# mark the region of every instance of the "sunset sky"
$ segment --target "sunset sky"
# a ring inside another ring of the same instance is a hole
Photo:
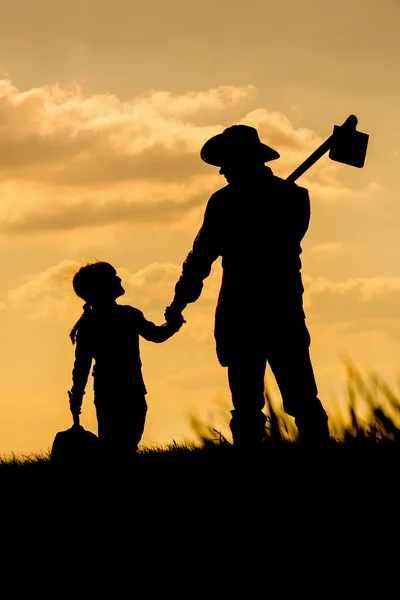
[[[347,353],[362,370],[375,369],[390,382],[396,382],[400,364],[400,199],[400,76],[399,0],[337,0],[330,4],[316,0],[246,0],[206,0],[197,4],[181,0],[144,2],[92,0],[0,0],[0,329],[0,455],[27,454],[48,450],[57,431],[70,427],[68,400],[74,352],[68,333],[81,313],[82,301],[73,294],[71,280],[74,270],[92,256],[114,264],[127,292],[119,301],[140,308],[147,318],[161,324],[184,260],[198,231],[209,195],[226,183],[216,169],[200,161],[199,150],[206,140],[236,122],[256,126],[262,141],[276,149],[282,158],[270,164],[275,174],[285,178],[351,114],[358,116],[358,129],[371,135],[365,165],[362,170],[330,161],[326,155],[297,182],[310,190],[312,214],[302,253],[307,321],[312,338],[311,353],[321,399],[328,411],[334,411],[334,398],[347,399],[342,354]],[[195,439],[188,416],[209,420],[228,437],[227,420],[231,402],[225,369],[219,366],[214,350],[213,319],[221,272],[219,260],[205,284],[201,298],[183,313],[187,322],[176,336],[160,345],[140,342],[149,409],[143,443],[150,446]],[[83,406],[82,425],[97,432],[90,377]],[[278,394],[268,371],[267,380],[274,394]]]

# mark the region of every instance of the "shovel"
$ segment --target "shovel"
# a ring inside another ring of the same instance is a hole
[[[332,135],[318,148],[298,167],[286,178],[289,181],[295,181],[329,150],[329,158],[337,162],[360,168],[364,166],[369,137],[369,135],[356,130],[358,120],[356,116],[350,115],[341,126],[335,125]]]
[[[52,463],[60,466],[81,467],[92,466],[99,462],[100,458],[100,445],[98,437],[90,431],[83,428],[80,424],[79,415],[75,415],[73,419],[73,424],[71,428],[57,433],[53,442],[50,458]]]

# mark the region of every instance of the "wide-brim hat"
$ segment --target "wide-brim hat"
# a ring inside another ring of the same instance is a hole
[[[203,145],[200,154],[202,160],[207,163],[214,166],[221,166],[227,162],[234,160],[249,160],[253,159],[261,160],[265,163],[280,157],[279,153],[270,147],[260,141],[258,133],[255,128],[245,125],[234,125],[224,130],[222,133],[212,137]]]

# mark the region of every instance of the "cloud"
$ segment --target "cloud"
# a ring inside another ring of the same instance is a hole
[[[151,95],[146,99],[141,101],[141,106],[150,106],[152,110],[156,110],[157,114],[181,118],[195,115],[199,112],[213,111],[218,114],[224,108],[233,104],[235,105],[243,101],[248,101],[255,93],[255,87],[251,85],[239,87],[227,85],[204,91],[190,91],[183,95],[175,95],[167,91],[153,91]]]
[[[306,313],[316,320],[324,322],[335,322],[339,323],[352,322],[353,328],[366,327],[366,323],[370,322],[375,329],[377,321],[382,330],[388,330],[394,322],[400,320],[400,278],[379,276],[368,278],[356,278],[336,282],[324,277],[313,278],[305,275],[303,279],[305,289],[304,302]]]
[[[252,86],[237,87],[226,86],[204,91],[190,91],[181,95],[163,91],[152,91],[123,102],[113,94],[91,94],[75,83],[69,86],[52,85],[35,88],[21,92],[8,80],[0,80],[0,163],[3,176],[68,185],[81,185],[126,180],[169,180],[204,173],[204,166],[199,157],[200,146],[217,131],[215,127],[194,125],[190,121],[191,115],[212,110],[221,115],[226,108],[241,102],[253,94]]]
[[[338,327],[348,326],[353,330],[379,330],[387,335],[391,330],[400,331],[400,278],[387,277],[356,278],[343,281],[334,281],[324,277],[303,276],[305,290],[304,303],[307,317],[315,323],[334,324]],[[23,276],[20,286],[8,292],[8,300],[0,307],[3,311],[11,308],[27,311],[32,317],[54,320],[71,320],[71,316],[79,312],[82,302],[74,293],[72,287],[72,276],[81,263],[66,259],[55,265],[51,265],[43,271]],[[148,318],[158,320],[166,307],[173,299],[175,285],[181,274],[181,265],[177,264],[153,262],[134,272],[118,264],[114,265],[122,279],[126,294],[117,301],[123,304],[130,304],[142,310]],[[202,294],[196,303],[189,304],[185,312],[187,319],[184,335],[202,341],[210,339],[213,334],[214,311],[221,280],[221,265],[217,262],[213,266],[210,276],[205,280]]]
[[[155,90],[123,101],[113,94],[92,94],[76,83],[66,86],[57,84],[40,87],[21,92],[6,78],[0,81],[0,164],[4,176],[17,176],[22,179],[80,186],[128,180],[172,180],[207,173],[207,168],[199,158],[200,148],[207,139],[232,123],[226,122],[226,111],[234,105],[252,102],[256,89],[250,85],[240,87],[224,86],[203,91],[188,91],[183,94],[173,94],[167,91]],[[265,107],[244,112],[240,122],[257,127],[261,138],[281,152],[282,160],[286,167],[311,153],[322,141],[316,133],[307,128],[296,129],[288,117],[277,111],[268,111]],[[330,162],[321,169],[313,168],[313,173],[322,172],[331,177],[337,166]],[[202,114],[206,120],[211,110],[219,121],[213,126],[201,124]]]
[[[8,292],[8,308],[14,308],[28,311],[33,317],[59,319],[76,310],[84,301],[78,298],[72,288],[72,279],[74,274],[83,263],[66,259],[55,265],[52,265],[40,272],[28,274],[22,277],[23,281],[20,286]],[[114,265],[122,279],[126,294],[121,303],[128,303],[131,299],[140,306],[148,309],[160,307],[166,300],[166,287],[172,288],[180,273],[180,268],[176,265],[154,263],[133,273],[124,267],[118,268],[118,265]]]
[[[74,83],[67,85],[54,84],[21,91],[7,78],[0,82],[0,169],[3,189],[6,185],[12,198],[6,198],[0,214],[0,232],[11,234],[60,231],[136,221],[143,225],[183,222],[183,217],[206,200],[213,190],[226,184],[218,175],[218,170],[202,162],[198,154],[204,142],[233,123],[227,122],[230,108],[241,106],[243,115],[239,122],[257,127],[261,140],[277,149],[283,157],[272,164],[275,173],[285,177],[305,159],[322,141],[316,133],[304,127],[296,129],[290,119],[282,113],[261,108],[250,109],[249,104],[254,103],[257,89],[250,85],[240,87],[228,86],[179,94],[157,89],[124,101],[112,94],[95,94]],[[303,179],[316,198],[331,199],[350,198],[355,192],[342,184],[338,177],[340,166],[327,159],[313,166]],[[366,192],[377,193],[379,185],[371,181]],[[215,125],[207,125],[211,113],[214,117]]]
[[[139,308],[144,311],[161,310],[172,300],[174,292],[174,287],[181,273],[181,269],[178,265],[166,263],[152,263],[143,268],[133,273],[127,269],[122,267],[117,270],[122,279],[122,283],[126,292],[125,296],[119,301],[122,303],[129,303]]]
[[[173,298],[175,285],[181,275],[182,269],[181,265],[154,262],[139,270],[133,273],[125,268],[121,268],[117,271],[120,273],[126,293],[125,300],[130,301],[145,310],[159,310],[164,308]],[[197,313],[204,308],[209,309],[210,305],[215,305],[220,284],[221,278],[221,267],[219,263],[214,263],[211,274],[204,282],[204,286],[200,297],[196,303]]]
[[[27,310],[33,318],[38,318],[59,320],[65,317],[70,312],[71,308],[76,310],[76,297],[72,288],[72,278],[74,273],[80,265],[76,262],[71,260],[66,259],[55,265],[52,265],[46,269],[40,272],[22,276],[23,281],[20,286],[8,292],[8,302],[5,303],[6,308],[14,308],[20,310]]]
[[[282,113],[277,111],[269,111],[264,108],[258,108],[248,113],[245,117],[246,124],[256,127],[262,141],[275,148],[281,154],[281,160],[271,163],[272,169],[285,178],[305,161],[324,141],[317,133],[310,129],[303,127],[296,129],[290,119]],[[339,165],[329,160],[322,160],[316,162],[303,177],[302,181],[313,182],[325,186],[342,187],[337,177]]]
[[[26,233],[58,232],[89,227],[95,227],[128,222],[133,223],[140,227],[144,225],[161,225],[179,220],[188,212],[204,203],[204,195],[196,194],[180,202],[163,200],[149,202],[141,201],[129,201],[118,198],[101,203],[90,198],[81,200],[72,204],[60,203],[42,206],[40,210],[28,210],[18,217],[13,219],[5,219],[0,225],[0,232],[9,234]]]
[[[83,263],[66,259],[55,265],[51,265],[43,271],[23,276],[21,286],[8,291],[7,302],[0,306],[0,310],[13,309],[23,311],[31,318],[52,321],[70,322],[79,317],[84,300],[77,297],[72,287],[72,277],[77,270]],[[118,303],[131,305],[144,312],[145,317],[156,322],[162,322],[165,308],[173,299],[175,285],[181,274],[182,265],[153,262],[134,272],[124,267],[114,264],[125,290],[125,295],[118,299]],[[213,338],[214,312],[221,280],[221,266],[216,262],[209,277],[205,280],[202,294],[196,303],[188,305],[185,314],[187,321],[183,333],[187,337],[201,342]]]

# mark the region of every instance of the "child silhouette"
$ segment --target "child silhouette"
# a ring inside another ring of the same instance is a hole
[[[84,311],[70,333],[72,343],[76,344],[74,364],[72,374],[73,385],[68,393],[74,422],[78,422],[87,381],[93,360],[94,400],[98,425],[98,436],[107,458],[125,460],[135,455],[143,433],[147,411],[146,390],[142,374],[139,343],[139,335],[149,341],[159,343],[165,341],[177,332],[185,321],[181,318],[159,326],[146,319],[141,311],[131,306],[117,304],[116,299],[126,293],[113,266],[106,262],[98,261],[81,267],[73,277],[73,289],[78,296],[85,300]]]

